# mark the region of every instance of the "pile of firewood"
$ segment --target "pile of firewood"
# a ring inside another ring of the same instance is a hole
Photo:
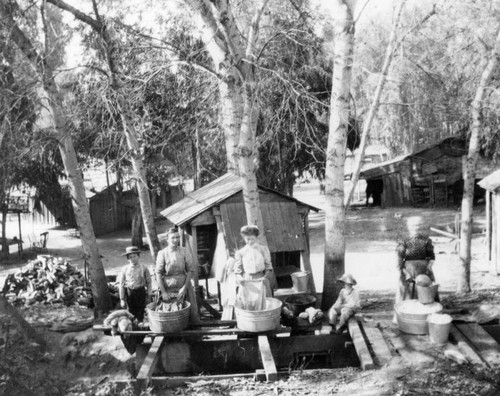
[[[61,303],[67,306],[76,304],[88,307],[93,307],[93,298],[89,283],[81,272],[63,259],[50,256],[40,256],[36,259],[31,261],[25,266],[16,272],[8,275],[3,288],[3,293],[10,302],[15,305],[30,305],[38,303]],[[113,294],[115,286],[109,285]]]

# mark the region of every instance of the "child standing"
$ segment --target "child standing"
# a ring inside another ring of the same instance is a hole
[[[127,257],[128,263],[122,271],[119,277],[119,287],[120,301],[122,308],[127,308],[130,313],[136,317],[139,322],[143,322],[145,309],[147,302],[152,293],[151,282],[151,276],[148,268],[139,262],[140,251],[136,246],[126,247],[126,252],[122,255]]]
[[[339,294],[338,298],[334,304],[330,309],[328,313],[329,318],[329,322],[332,327],[332,332],[339,334],[346,328],[347,321],[361,308],[359,293],[353,288],[357,283],[351,274],[344,274],[338,281],[343,283],[343,287]],[[338,316],[340,316],[338,323],[338,327],[335,329]]]

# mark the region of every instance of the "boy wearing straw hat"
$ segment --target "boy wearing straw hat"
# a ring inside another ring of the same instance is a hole
[[[361,308],[359,293],[353,288],[357,283],[351,274],[344,274],[338,281],[343,283],[343,286],[335,303],[328,312],[329,322],[332,327],[332,332],[339,334],[343,332],[350,317],[354,316],[357,311]],[[340,315],[338,326],[336,329],[337,319]]]
[[[143,322],[146,304],[152,292],[151,276],[147,267],[139,262],[140,254],[140,250],[134,246],[126,247],[125,253],[121,255],[128,258],[128,263],[119,275],[119,287],[120,303],[123,308],[127,308],[130,313],[136,317],[139,322]]]

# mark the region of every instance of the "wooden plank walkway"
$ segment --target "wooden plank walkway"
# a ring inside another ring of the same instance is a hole
[[[469,343],[471,343],[467,339],[457,327],[458,325],[452,324],[450,331],[451,335],[456,342],[458,348],[463,355],[468,359],[470,363],[474,364],[483,365],[487,364],[477,352]]]
[[[267,381],[278,381],[278,373],[267,336],[259,335],[258,338],[258,342],[260,353]]]
[[[357,321],[356,318],[351,318],[348,323],[348,329],[352,339],[363,370],[367,370],[375,368],[375,364],[370,353],[364,337]]]
[[[371,347],[375,355],[376,362],[378,360],[379,365],[383,366],[392,359],[392,355],[390,350],[386,342],[383,337],[381,332],[378,328],[365,326],[363,328],[367,338],[367,340]]]
[[[500,365],[500,346],[493,337],[492,337],[479,325],[475,323],[470,323],[466,324],[458,324],[457,327],[460,331],[467,339],[484,361],[491,366],[496,366]]]
[[[136,383],[138,390],[145,390],[149,384],[153,373],[160,356],[161,349],[164,343],[164,337],[156,337],[153,342],[143,363],[140,369],[136,379]]]

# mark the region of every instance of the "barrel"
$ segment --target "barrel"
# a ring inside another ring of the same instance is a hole
[[[436,284],[431,286],[427,287],[416,285],[417,292],[417,296],[420,303],[425,304],[429,304],[434,302],[435,300],[436,295],[439,284]]]
[[[235,313],[238,329],[250,332],[261,332],[270,331],[279,328],[280,322],[282,303],[280,300],[273,298],[266,298],[266,310],[252,311],[241,309],[236,304],[235,309]]]
[[[184,302],[185,307],[178,311],[170,312],[155,311],[156,303],[151,303],[147,305],[147,311],[148,319],[151,331],[157,333],[170,333],[182,331],[189,326],[190,310],[191,305],[188,301]]]
[[[452,319],[451,315],[445,314],[430,314],[427,319],[429,332],[430,341],[436,344],[443,344],[447,343],[451,327]]]
[[[299,271],[301,272],[296,272],[291,274],[291,276],[293,284],[293,289],[297,292],[309,292],[308,283],[308,273],[303,271]]]

